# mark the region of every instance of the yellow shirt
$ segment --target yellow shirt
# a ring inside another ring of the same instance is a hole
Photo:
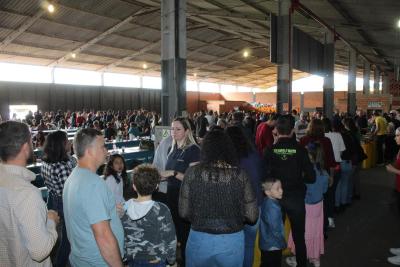
[[[377,135],[385,135],[387,132],[387,122],[385,118],[381,116],[377,116],[375,119],[375,122],[378,128]]]

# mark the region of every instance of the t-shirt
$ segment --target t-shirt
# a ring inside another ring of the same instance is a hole
[[[183,149],[181,149],[176,147],[168,156],[166,165],[165,170],[173,170],[184,174],[191,163],[200,162],[200,150],[199,145],[193,144]],[[168,185],[173,186],[180,187],[181,181],[171,176],[168,180]]]
[[[387,122],[385,118],[381,116],[378,116],[375,118],[375,122],[379,128],[378,133],[377,131],[377,135],[385,135],[387,130]]]
[[[294,128],[296,136],[297,141],[299,141],[302,137],[306,135],[306,133],[308,125],[307,121],[297,120],[299,121],[296,121]]]
[[[327,132],[329,133],[325,133],[325,137],[328,137],[330,140],[332,144],[333,151],[336,163],[337,162],[342,162],[341,153],[342,152],[346,150],[345,144],[341,134],[337,132]]]
[[[113,194],[115,198],[115,203],[118,204],[125,202],[124,198],[123,197],[123,184],[122,177],[120,177],[120,182],[118,183],[113,175],[110,175],[106,177],[105,182]]]
[[[299,140],[300,145],[304,146],[304,147],[311,142],[316,142],[316,141],[320,142],[321,145],[323,149],[324,157],[324,166],[327,171],[331,168],[335,168],[336,167],[336,163],[332,146],[332,143],[329,138],[324,136],[324,137],[319,138],[313,137],[307,135],[302,138]]]
[[[260,123],[258,127],[257,128],[255,140],[256,146],[260,154],[262,154],[265,148],[271,148],[274,142],[273,133],[272,134],[273,128],[274,127],[270,127],[265,121],[264,123]]]
[[[121,255],[123,257],[124,238],[124,234],[122,225],[117,213],[114,196],[107,186],[104,180],[94,173],[87,169],[76,167],[67,180],[64,187],[63,196],[64,214],[68,238],[71,245],[71,252],[69,258],[72,266],[77,266],[81,267],[90,266],[108,266],[101,255],[92,230],[91,225],[108,220],[112,231],[118,242]]]

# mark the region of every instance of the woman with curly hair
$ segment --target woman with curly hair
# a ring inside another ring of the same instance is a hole
[[[187,267],[196,266],[205,266],[238,267],[243,265],[245,245],[243,228],[245,223],[253,224],[257,221],[259,213],[255,194],[248,176],[239,166],[239,161],[233,143],[228,135],[221,130],[215,130],[208,133],[205,137],[202,144],[200,164],[191,167],[186,171],[180,192],[179,207],[179,214],[192,223],[186,250]]]

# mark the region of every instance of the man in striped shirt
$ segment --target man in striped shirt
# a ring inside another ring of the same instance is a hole
[[[58,215],[55,211],[47,211],[46,206],[43,200],[39,189],[30,184],[35,178],[35,174],[25,168],[27,161],[32,157],[33,152],[30,133],[26,124],[13,121],[9,121],[0,124],[0,157],[1,161],[0,168],[0,266],[13,266],[18,267],[22,266],[39,267],[44,267],[51,266],[50,253],[57,240],[56,224],[60,221]]]

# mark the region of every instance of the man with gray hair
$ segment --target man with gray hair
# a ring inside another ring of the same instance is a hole
[[[101,132],[97,130],[88,128],[77,132],[74,139],[73,146],[75,152],[78,159],[78,164],[66,181],[63,193],[63,204],[67,233],[68,238],[71,244],[71,253],[69,257],[71,265],[75,267],[96,266],[123,266],[121,256],[123,255],[124,241],[124,234],[121,222],[118,216],[114,197],[112,193],[108,188],[103,179],[96,174],[96,171],[105,161],[107,151],[104,144],[104,138]]]
[[[42,198],[41,191],[30,183],[36,178],[34,173],[25,168],[29,159],[33,157],[33,152],[30,133],[27,125],[19,122],[12,121],[8,121],[0,124],[0,157],[1,161],[0,166],[0,266],[14,266],[18,267],[23,266],[44,267],[51,266],[50,253],[57,240],[56,224],[60,221],[58,215],[55,211],[47,211],[45,203]]]

